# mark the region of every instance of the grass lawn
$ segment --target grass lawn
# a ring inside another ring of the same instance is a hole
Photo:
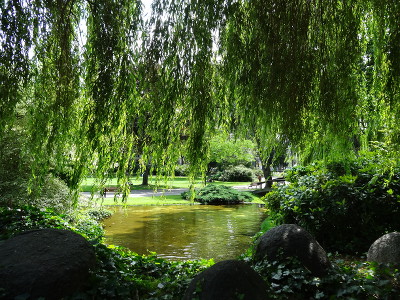
[[[117,198],[117,202],[112,198],[96,198],[92,200],[97,204],[106,206],[115,205],[175,205],[188,204],[192,204],[190,201],[182,199],[180,195],[167,195],[165,196],[143,197],[131,197],[127,199],[125,203],[123,203],[121,198]],[[264,204],[258,196],[253,196],[253,200],[252,203],[260,204]]]
[[[182,204],[192,204],[189,201],[182,199],[180,195],[168,195],[166,196],[143,197],[133,197],[127,198],[126,202],[122,202],[122,198],[117,198],[117,202],[112,198],[102,198],[104,199],[99,198],[92,200],[99,204],[107,206],[114,205],[169,205],[173,204],[177,205]]]
[[[157,179],[152,176],[149,180],[149,186],[145,186],[141,185],[142,181],[142,178],[134,178],[130,179],[131,184],[132,182],[131,190],[152,190],[156,188],[159,189],[168,188],[166,189],[186,188],[190,187],[191,183],[187,177],[175,177],[174,179],[170,179],[166,181],[162,180],[157,181]],[[88,178],[84,179],[80,187],[81,192],[90,192],[94,189],[96,191],[98,190],[96,180],[96,178]],[[230,186],[245,185],[249,185],[251,182],[228,182],[216,181],[211,184]],[[106,181],[105,186],[117,186],[118,184],[116,178],[111,178]],[[200,179],[196,179],[195,187],[200,187],[204,186],[204,181]]]
[[[121,198],[117,197],[115,202],[114,198],[100,198],[92,200],[101,205],[156,205],[187,204],[191,204],[189,201],[182,199],[180,195],[165,195],[163,196],[141,197],[129,197],[124,204]],[[166,189],[189,188],[191,183],[187,177],[176,177],[167,181],[161,181],[157,182],[155,178],[149,178],[150,186],[141,186],[141,178],[130,179],[132,183],[131,190],[143,190]],[[81,185],[80,190],[84,192],[98,191],[96,179],[91,177],[84,180]],[[228,182],[216,181],[211,183],[213,184],[229,186],[238,186],[240,185],[247,186],[250,184],[246,182]],[[118,186],[116,178],[106,180],[105,186]],[[253,196],[253,203],[265,204],[257,196]],[[199,179],[195,183],[195,187],[204,187],[204,182]]]

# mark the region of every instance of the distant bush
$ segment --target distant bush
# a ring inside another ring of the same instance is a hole
[[[181,165],[177,165],[175,168],[175,176],[188,176],[189,174],[189,165],[185,164]]]
[[[209,168],[207,175],[208,175],[208,179],[213,181],[218,180],[220,180],[221,175],[222,177],[223,172],[221,171],[216,167],[211,167],[213,168]]]
[[[254,173],[254,169],[248,168],[242,165],[237,165],[239,166],[234,166],[224,170],[218,180],[225,181],[248,182],[253,181],[255,177]]]
[[[338,251],[343,253],[366,252],[374,240],[387,232],[399,230],[400,226],[400,169],[396,168],[386,171],[381,168],[388,165],[378,157],[362,157],[352,161],[340,162],[324,164],[320,163],[305,167],[299,167],[288,171],[286,178],[292,183],[285,186],[277,186],[274,191],[266,195],[264,199],[273,217],[278,224],[287,223],[295,223],[309,231],[321,244],[324,248],[330,251]]]
[[[238,191],[230,187],[225,186],[221,185],[215,185],[211,184],[195,191],[195,195],[194,200],[203,204],[211,204],[215,205],[224,204],[237,204],[245,202],[251,202],[253,198],[250,193]],[[184,192],[181,196],[185,199],[191,198],[189,192]]]

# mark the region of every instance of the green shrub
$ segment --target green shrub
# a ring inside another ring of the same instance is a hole
[[[387,232],[399,230],[400,226],[400,169],[395,168],[390,171],[378,170],[386,163],[363,157],[356,160],[346,162],[346,166],[331,163],[326,167],[322,164],[316,164],[307,168],[299,167],[289,171],[290,185],[275,187],[274,191],[266,195],[264,199],[267,207],[271,210],[271,215],[278,224],[287,223],[295,223],[309,231],[320,243],[326,249],[330,251],[338,251],[343,253],[366,252],[371,244],[379,237]]]
[[[253,181],[255,177],[253,169],[248,168],[242,165],[237,165],[239,166],[234,166],[227,169],[223,171],[221,177],[220,175],[219,180],[224,181],[242,182],[246,182]]]
[[[188,176],[189,174],[189,165],[185,164],[181,165],[177,165],[175,168],[175,176]]]
[[[214,205],[225,204],[237,204],[245,202],[251,202],[253,198],[250,193],[238,191],[230,187],[225,186],[221,185],[215,185],[211,184],[199,189],[195,189],[195,195],[194,200],[203,204],[210,204]],[[190,199],[190,192],[185,192],[181,194],[184,199]]]
[[[57,178],[52,175],[48,175],[45,180],[44,186],[41,190],[39,195],[33,199],[30,199],[29,204],[42,209],[46,209],[49,208],[59,214],[65,214],[71,212],[73,209],[73,199],[71,191],[63,180]]]

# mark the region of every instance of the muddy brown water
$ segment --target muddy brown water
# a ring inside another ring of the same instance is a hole
[[[103,222],[105,227],[106,243],[126,247],[139,254],[147,254],[155,251],[159,256],[170,260],[213,259],[217,261],[236,258],[247,250],[251,244],[252,238],[260,229],[261,222],[265,219],[265,210],[257,205],[250,204],[248,205],[222,206],[200,205],[138,206],[124,208],[120,207],[111,208],[114,212],[113,216]]]

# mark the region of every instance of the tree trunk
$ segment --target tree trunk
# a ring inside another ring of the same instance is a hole
[[[148,165],[147,163],[146,168],[143,174],[142,179],[142,186],[148,186],[149,184],[149,176],[151,169],[151,167],[149,163]]]
[[[261,159],[261,163],[262,169],[266,184],[265,186],[266,188],[270,188],[272,185],[272,176],[271,167],[275,153],[275,150],[272,150],[269,155],[267,160],[263,159]]]

